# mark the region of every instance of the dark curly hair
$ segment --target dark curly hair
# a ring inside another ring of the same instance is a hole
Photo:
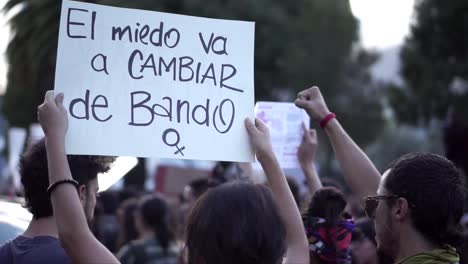
[[[30,147],[20,158],[19,169],[21,177],[21,181],[24,188],[25,202],[25,206],[32,214],[35,219],[52,216],[53,212],[51,202],[47,190],[49,185],[47,155],[44,138]],[[96,179],[98,174],[106,172],[110,169],[110,166],[115,159],[114,157],[96,156],[88,156],[68,155],[68,161],[72,176],[80,185],[87,185],[90,181]]]
[[[463,213],[466,191],[460,173],[453,163],[444,157],[435,154],[427,153],[411,153],[403,156],[390,166],[390,171],[384,183],[384,187],[393,194],[405,198],[412,207],[410,213],[414,227],[429,240],[436,244],[443,245],[448,244],[456,247],[460,243],[462,229],[459,223]]]

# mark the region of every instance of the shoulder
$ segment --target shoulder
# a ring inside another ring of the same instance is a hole
[[[38,237],[30,238],[19,236],[18,237],[6,243],[0,247],[0,263],[11,263],[15,261],[21,263],[71,263],[70,259],[61,246],[58,239],[50,237]]]
[[[4,256],[2,255],[7,254],[5,253],[11,254],[11,252],[16,246],[14,245],[19,245],[24,242],[22,241],[27,241],[27,238],[22,236],[18,236],[13,239],[7,240],[4,244],[0,245],[0,256]],[[0,263],[4,263],[2,262],[0,262]],[[1,257],[0,258],[1,260]]]
[[[12,240],[10,240],[0,246],[0,263],[10,263],[11,261],[11,250]]]

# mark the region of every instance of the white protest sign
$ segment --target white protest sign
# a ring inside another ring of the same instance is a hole
[[[302,124],[304,123],[308,128],[310,120],[309,117],[305,111],[298,108],[293,103],[273,102],[258,102],[255,106],[255,116],[263,121],[268,126],[270,133],[273,149],[278,159],[280,164],[283,169],[300,168],[297,158],[297,151],[302,139],[303,131]],[[254,165],[258,168],[259,164]]]
[[[66,149],[68,154],[109,155],[233,161],[252,161],[254,157],[244,124],[244,118],[253,116],[254,94],[254,23],[249,22],[212,19],[98,5],[64,0],[62,6],[55,83],[55,91],[65,93],[65,106],[69,115],[69,127],[66,140]]]

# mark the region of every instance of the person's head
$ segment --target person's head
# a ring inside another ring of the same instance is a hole
[[[47,189],[49,185],[49,180],[46,148],[44,140],[40,140],[29,148],[20,158],[19,170],[21,177],[21,181],[24,188],[25,202],[25,206],[32,214],[35,219],[53,216],[53,211],[49,195],[47,193]],[[78,192],[86,216],[89,222],[93,217],[96,204],[96,197],[98,189],[97,175],[108,171],[114,158],[108,157],[67,155],[72,177],[79,183]]]
[[[120,232],[117,245],[117,249],[129,242],[138,238],[138,232],[136,227],[135,218],[135,214],[138,209],[138,199],[133,197],[134,198],[129,198],[123,201],[122,202],[117,210],[117,219],[120,225]]]
[[[118,195],[115,191],[104,191],[99,194],[98,201],[102,208],[102,213],[108,215],[115,215],[119,205],[118,196]]]
[[[132,186],[128,187],[126,187],[118,192],[118,196],[117,194],[119,204],[122,204],[123,202],[132,198],[138,199],[139,198],[142,196],[142,192],[136,189]]]
[[[225,182],[229,180],[230,176],[231,175],[228,175],[229,170],[234,164],[233,162],[223,161],[219,161],[215,166],[212,171],[212,173],[211,177],[221,182]]]
[[[138,209],[136,213],[136,224],[138,231],[142,234],[149,231],[153,233],[158,241],[166,253],[169,248],[171,242],[175,240],[175,231],[170,223],[171,218],[171,214],[170,209],[168,205],[165,200],[157,196],[153,195],[149,195],[142,198],[139,204]]]
[[[347,204],[346,198],[341,191],[334,187],[323,187],[316,192],[313,196],[311,200],[307,211],[307,215],[313,217],[324,218],[330,226],[334,225],[343,218],[345,209]]]
[[[459,222],[463,213],[465,190],[459,172],[452,162],[443,157],[428,153],[413,153],[402,156],[385,172],[378,188],[377,196],[366,198],[366,212],[371,218],[375,218],[376,238],[379,250],[388,255],[394,257],[398,254],[400,243],[406,236],[411,235],[423,238],[425,242],[431,243],[437,246],[451,245],[456,246],[460,236],[460,227]]]
[[[198,198],[208,190],[211,188],[218,186],[220,184],[219,180],[209,177],[211,178],[203,178],[192,180],[184,189],[184,195],[183,193],[184,198],[187,202],[191,204],[195,202]]]
[[[344,195],[337,189],[333,187],[324,187],[314,193],[307,211],[303,216],[303,222],[307,237],[308,237],[311,262],[316,263],[348,263],[351,258],[349,251],[349,246],[351,242],[352,232],[354,228],[354,223],[350,220],[348,220],[349,216],[344,211],[347,203]]]
[[[273,199],[271,191],[265,186],[246,183],[233,182],[224,184],[208,191],[197,201],[191,211],[186,229],[186,249],[188,264],[216,264],[220,263],[231,264],[280,264],[286,250],[285,240],[286,236],[285,226],[280,217],[278,209]]]

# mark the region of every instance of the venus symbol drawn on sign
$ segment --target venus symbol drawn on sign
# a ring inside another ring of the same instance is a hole
[[[177,130],[171,128],[165,130],[162,136],[163,141],[167,146],[172,147],[174,147],[178,150],[173,154],[176,155],[180,153],[183,157],[184,155],[182,151],[185,150],[185,146],[179,148],[180,136]],[[173,134],[175,135],[175,139],[173,143],[169,143],[168,140],[168,136],[169,134]]]

